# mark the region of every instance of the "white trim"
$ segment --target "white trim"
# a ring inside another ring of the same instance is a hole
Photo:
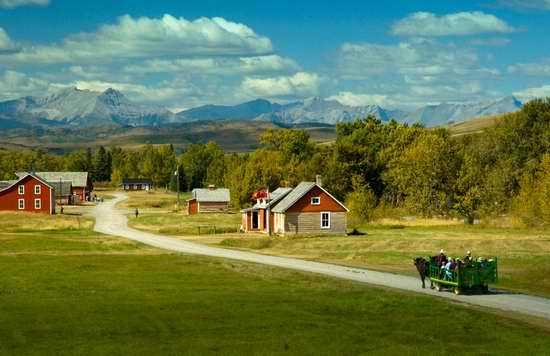
[[[35,210],[39,210],[42,209],[42,205],[41,200],[40,198],[36,198],[35,200],[34,198],[34,208]]]
[[[287,208],[283,210],[277,212],[281,213],[285,213],[286,211],[292,207],[301,199],[315,187],[317,187],[320,189],[336,202],[343,208],[344,208],[346,212],[349,212],[349,209],[342,203],[338,200],[321,186],[316,183],[313,183],[313,186],[298,197],[290,204],[289,204]],[[276,205],[274,209],[278,209]]]
[[[25,199],[18,199],[18,210],[24,210],[25,208]]]
[[[18,187],[18,195],[25,195],[25,188],[24,184],[20,184]]]
[[[320,228],[323,229],[330,229],[331,227],[331,212],[321,212],[320,215]],[[323,226],[323,215],[326,214],[328,215],[328,226]]]
[[[40,195],[41,193],[41,185],[37,184],[39,185],[35,185],[34,188],[34,194],[36,195]]]
[[[321,197],[319,196],[314,196],[316,197],[311,197],[311,205],[315,205],[316,206],[321,205]],[[314,202],[315,199],[318,202]]]

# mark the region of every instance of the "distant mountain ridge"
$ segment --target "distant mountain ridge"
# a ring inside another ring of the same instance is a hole
[[[153,108],[131,102],[120,92],[113,89],[108,89],[103,92],[98,92],[73,88],[67,88],[48,96],[40,97],[26,97],[0,103],[0,117],[6,120],[12,119],[22,125],[29,124],[63,125],[76,126],[90,126],[110,124],[134,126],[153,126],[173,121],[174,114],[167,110]]]
[[[335,125],[341,122],[348,122],[371,115],[383,121],[394,120],[405,123],[420,123],[427,127],[463,122],[475,118],[501,114],[519,110],[524,105],[514,97],[507,97],[496,100],[473,103],[444,103],[436,105],[429,105],[410,112],[388,109],[375,105],[354,106],[346,105],[338,101],[317,97],[285,104],[274,103],[264,99],[258,99],[233,106],[207,105],[185,110],[176,114],[162,108],[157,108],[136,103],[130,100],[117,90],[109,89],[103,92],[66,88],[56,93],[41,97],[26,97],[15,100],[0,102],[0,128],[13,128],[37,125],[50,126],[98,126],[105,125],[128,126],[161,126],[176,123],[189,123],[199,121],[215,121],[228,120],[269,122],[282,126],[317,124]]]

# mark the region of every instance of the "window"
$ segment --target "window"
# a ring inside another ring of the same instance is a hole
[[[18,209],[21,210],[25,209],[25,200],[23,199],[19,199],[18,202]]]
[[[18,190],[19,195],[24,195],[25,193],[25,186],[23,185],[19,185]]]
[[[311,200],[311,205],[320,205],[320,197],[312,197]]]
[[[39,185],[35,185],[35,189],[34,190],[36,195],[42,194],[41,193],[41,186]]]
[[[322,212],[321,215],[321,228],[324,229],[330,229],[331,221],[331,217],[329,212]]]
[[[37,210],[41,209],[41,199],[35,199],[35,209]]]

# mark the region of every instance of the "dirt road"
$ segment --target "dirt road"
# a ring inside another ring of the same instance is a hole
[[[123,237],[156,247],[184,253],[231,259],[256,263],[303,271],[370,284],[377,285],[436,296],[474,305],[516,312],[543,318],[550,320],[550,299],[517,294],[461,295],[457,296],[448,292],[439,292],[429,289],[422,289],[419,280],[415,278],[393,274],[316,262],[306,261],[298,259],[263,255],[254,253],[219,248],[202,245],[165,236],[157,235],[129,228],[127,222],[126,211],[117,209],[115,205],[126,198],[125,194],[117,193],[116,198],[100,204],[92,211],[96,219],[95,230],[101,233]]]

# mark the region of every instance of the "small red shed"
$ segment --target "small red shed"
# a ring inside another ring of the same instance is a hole
[[[55,214],[55,191],[53,187],[40,177],[33,174],[28,173],[10,185],[0,190],[0,211],[13,211],[30,212],[50,214]]]

